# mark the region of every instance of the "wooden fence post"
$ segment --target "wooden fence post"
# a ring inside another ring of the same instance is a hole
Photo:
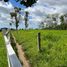
[[[40,31],[37,36],[37,40],[38,46],[38,50],[41,51],[41,40],[40,35],[41,37]]]

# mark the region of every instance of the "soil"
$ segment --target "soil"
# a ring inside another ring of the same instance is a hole
[[[13,35],[14,41],[15,41],[17,50],[18,56],[20,60],[23,65],[23,67],[31,67],[29,62],[25,56],[25,54],[23,50],[22,46],[17,43],[14,36]]]

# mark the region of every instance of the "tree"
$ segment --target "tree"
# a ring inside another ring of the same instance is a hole
[[[31,7],[33,4],[37,2],[37,0],[16,0],[16,2],[20,2],[20,4],[22,4],[27,7]],[[8,2],[10,0],[4,0],[4,2]]]
[[[65,23],[64,22],[64,16],[62,16],[61,15],[60,20],[62,23],[61,24]]]
[[[52,18],[54,22],[53,25],[52,29],[53,28],[54,30],[57,25],[56,21],[57,23],[57,21],[55,17]]]
[[[20,2],[21,6],[22,4],[27,7],[31,7],[33,4],[37,2],[37,0],[15,0],[16,2]],[[15,13],[10,13],[12,18],[15,17],[16,23],[16,30],[18,27],[19,20],[17,18],[17,10],[18,12],[21,11],[16,8],[15,9]],[[25,19],[25,26],[27,29],[28,26],[28,22],[27,24],[28,18],[28,12],[26,12]],[[8,2],[10,0],[4,0],[4,2]]]
[[[16,22],[15,24],[16,26],[16,31],[18,28],[18,24],[20,20],[20,19],[17,18],[17,16],[21,9],[16,7],[14,8],[15,12],[12,12],[10,13],[12,20],[14,16]],[[20,17],[20,16],[19,15],[19,17]]]
[[[66,15],[63,15],[60,17],[61,23],[60,25],[61,29],[66,30],[67,28],[67,23],[64,22],[64,16]]]
[[[40,30],[41,29],[44,29],[44,22],[41,22],[39,25]]]
[[[19,2],[17,1],[21,2],[19,3],[22,4],[27,7],[31,7],[34,3],[36,3],[37,0],[17,0],[15,1]]]
[[[10,0],[4,0],[4,2],[8,2]]]
[[[63,14],[60,18],[61,23],[60,27],[62,28],[60,29],[64,29],[64,18]]]
[[[25,29],[27,29],[28,25],[28,16],[29,12],[27,10],[25,13]]]

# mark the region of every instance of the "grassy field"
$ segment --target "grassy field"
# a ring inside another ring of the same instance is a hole
[[[8,67],[7,60],[6,48],[5,45],[3,37],[1,31],[0,33],[0,67]]]
[[[26,30],[28,31],[21,30],[17,31],[19,32],[15,31],[13,32],[14,36],[15,36],[17,41],[18,41],[20,45],[22,45],[23,48],[27,57],[28,58],[30,63],[32,66],[30,67],[67,67],[67,31],[65,30]],[[37,33],[40,32],[41,32],[41,46],[42,52],[38,52],[37,37]]]

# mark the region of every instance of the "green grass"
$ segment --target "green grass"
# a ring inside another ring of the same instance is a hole
[[[27,57],[28,58],[30,63],[32,66],[30,67],[67,67],[67,31],[65,30],[29,30],[25,31],[21,30],[17,32],[15,31],[13,32],[15,36],[17,41],[18,41],[20,45],[22,45],[23,48]],[[40,32],[41,32],[41,46],[42,52],[38,52],[37,37],[37,33]]]
[[[8,67],[7,60],[6,48],[3,37],[2,33],[0,31],[0,67]]]

